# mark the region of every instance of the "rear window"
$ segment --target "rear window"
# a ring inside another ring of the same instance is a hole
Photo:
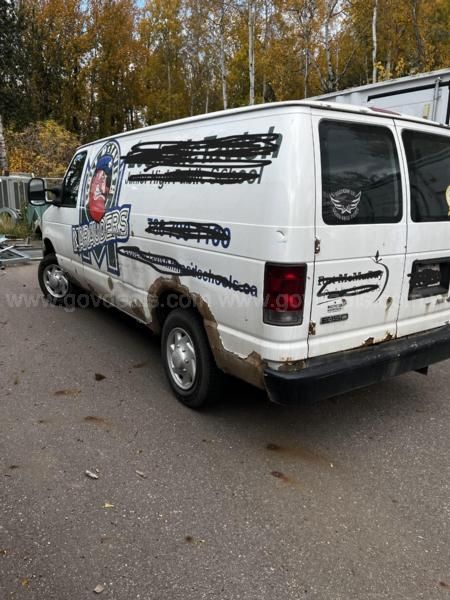
[[[450,138],[439,135],[414,131],[403,131],[402,135],[407,159],[409,175],[411,200],[411,214],[412,220],[417,222],[444,221],[450,220]]]
[[[394,139],[390,130],[385,127],[323,120],[319,127],[322,176],[322,212],[324,222],[331,225],[385,223],[399,222],[402,216],[402,201],[399,162]]]

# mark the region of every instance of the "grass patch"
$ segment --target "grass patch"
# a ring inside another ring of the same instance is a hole
[[[27,222],[23,218],[19,220],[16,224],[14,224],[10,215],[4,213],[0,215],[0,235],[5,235],[18,238],[25,238],[31,235],[32,231]]]

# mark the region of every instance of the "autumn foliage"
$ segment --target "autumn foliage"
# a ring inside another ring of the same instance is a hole
[[[51,163],[39,164],[31,148],[36,138],[52,131],[53,142],[61,147],[148,124],[245,104],[302,98],[347,87],[450,66],[450,4],[447,0],[247,0],[21,0],[0,0],[0,113],[7,128],[11,168],[59,171],[61,156],[54,156]],[[32,132],[29,149],[24,142],[25,131]]]
[[[28,125],[23,131],[18,132],[11,130],[7,131],[6,141],[9,152],[9,167],[12,172],[33,172],[37,175],[49,177],[62,177],[75,149],[79,143],[76,136],[54,121],[49,120]]]

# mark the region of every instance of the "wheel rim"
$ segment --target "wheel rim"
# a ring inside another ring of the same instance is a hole
[[[194,344],[189,334],[182,327],[178,327],[171,330],[167,338],[166,349],[167,362],[170,374],[177,386],[186,391],[194,386],[197,369],[197,359]]]
[[[43,274],[43,279],[46,290],[53,297],[59,299],[65,297],[69,289],[69,282],[65,273],[57,264],[53,264],[46,267]]]

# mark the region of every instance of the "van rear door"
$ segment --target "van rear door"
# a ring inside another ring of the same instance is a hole
[[[399,121],[397,125],[403,142],[409,179],[407,187],[408,227],[406,264],[398,326],[398,335],[403,336],[438,327],[450,323],[449,285],[450,281],[450,131],[426,125],[409,125]]]
[[[316,249],[311,319],[308,342],[310,357],[322,355],[381,342],[397,336],[397,322],[404,272],[406,240],[406,220],[403,201],[404,175],[400,167],[399,139],[393,119],[317,109],[313,114],[313,128],[317,186],[316,195]]]

